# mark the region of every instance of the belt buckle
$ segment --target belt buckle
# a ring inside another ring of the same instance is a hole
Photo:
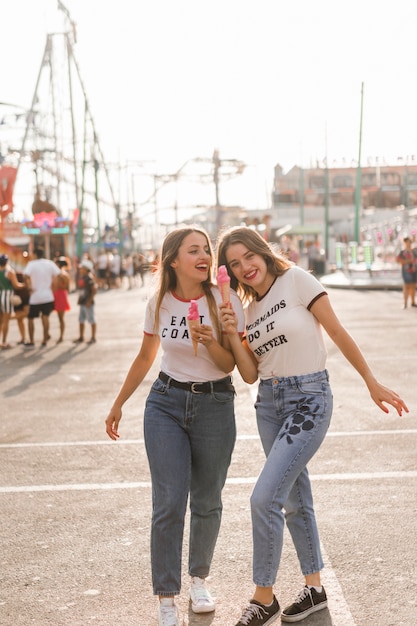
[[[195,387],[197,385],[201,385],[204,383],[198,382],[194,382],[192,383],[191,384],[190,389],[192,393],[199,394],[203,393],[202,391],[198,391]]]

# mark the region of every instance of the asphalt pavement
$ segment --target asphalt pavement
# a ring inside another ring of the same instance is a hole
[[[78,333],[76,295],[71,293],[65,341],[57,345],[58,321],[54,313],[51,318],[51,341],[42,349],[40,321],[35,324],[35,350],[15,345],[19,339],[16,321],[12,321],[8,338],[14,347],[0,352],[0,525],[0,624],[6,626],[52,625],[57,626],[157,626],[157,605],[150,583],[149,532],[151,509],[151,492],[142,431],[143,406],[150,386],[158,371],[157,361],[134,396],[125,405],[119,442],[111,442],[105,434],[104,419],[141,342],[144,311],[150,288],[123,288],[99,293],[96,298],[97,344],[72,344]],[[379,379],[400,393],[409,405],[410,413],[400,418],[392,410],[387,416],[374,405],[360,377],[328,339],[328,367],[335,399],[333,420],[328,436],[310,466],[325,563],[323,579],[329,598],[329,608],[298,623],[304,626],[416,626],[417,602],[414,587],[417,571],[417,416],[415,396],[417,385],[417,308],[402,309],[402,294],[395,290],[328,289],[335,310],[358,342]],[[214,614],[194,615],[188,605],[187,534],[184,547],[183,588],[179,603],[184,626],[234,626],[251,595],[251,533],[249,497],[263,461],[253,410],[254,386],[247,386],[235,372],[238,437],[224,493],[224,516],[209,583],[218,603]],[[283,607],[292,602],[303,583],[288,532],[276,588],[277,598]]]

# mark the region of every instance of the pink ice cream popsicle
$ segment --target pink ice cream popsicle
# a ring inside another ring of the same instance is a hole
[[[190,303],[187,316],[188,325],[191,331],[195,327],[199,326],[200,322],[200,317],[199,313],[198,304],[196,300],[191,300]],[[192,340],[193,348],[195,357],[197,354],[198,345],[197,341]]]
[[[222,298],[223,303],[226,304],[230,302],[230,277],[227,272],[226,266],[222,265],[218,267],[217,278],[217,284],[220,290]]]

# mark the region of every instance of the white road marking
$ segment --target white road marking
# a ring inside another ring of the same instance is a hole
[[[322,551],[325,567],[322,573],[322,580],[327,592],[329,600],[329,608],[333,626],[356,626],[340,585],[333,569],[329,558],[323,546]],[[0,494],[7,494],[74,491],[90,491],[124,489],[151,489],[150,481],[137,482],[41,485],[5,486],[0,488]],[[351,481],[417,478],[417,471],[391,471],[389,472],[374,472],[352,473],[314,474],[310,476],[312,481]],[[116,445],[111,439],[101,441],[47,442],[0,444],[0,449],[33,448],[52,447]],[[340,437],[413,435],[417,434],[417,429],[405,429],[401,430],[329,432],[327,436],[334,438]],[[257,477],[237,477],[227,479],[226,484],[231,486],[255,484]],[[119,440],[117,445],[143,445],[143,439]],[[251,435],[241,435],[236,438],[241,441],[259,439],[257,434]]]
[[[80,483],[33,485],[9,486],[0,486],[0,493],[21,493],[40,492],[90,490],[135,489],[147,489],[151,487],[151,481],[140,481],[136,482],[94,483]],[[414,471],[402,471],[380,472],[322,474],[310,475],[311,481],[350,481],[396,479],[401,480],[405,478],[417,478],[417,470]],[[234,486],[254,484],[258,477],[236,477],[226,479],[226,485]]]
[[[356,626],[356,622],[354,620],[340,585],[333,569],[329,558],[322,544],[321,546],[322,555],[325,567],[321,573],[322,584],[325,588],[328,599],[328,606],[332,621],[332,626]]]
[[[0,443],[0,449],[15,448],[59,447],[78,446],[126,445],[131,445],[144,444],[144,439],[121,439],[116,442],[109,439],[98,440],[51,442],[37,442],[15,443]],[[380,430],[358,431],[332,431],[327,433],[326,437],[334,438],[343,437],[353,437],[407,435],[417,435],[417,429],[404,429],[400,430]],[[258,434],[250,434],[248,435],[237,435],[237,441],[254,440],[260,439]]]

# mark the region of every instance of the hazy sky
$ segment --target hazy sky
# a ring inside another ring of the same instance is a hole
[[[75,50],[103,151],[109,159],[155,160],[160,172],[175,172],[187,159],[211,156],[215,147],[225,159],[240,159],[247,164],[244,183],[228,201],[251,208],[268,206],[275,163],[281,163],[286,170],[296,164],[307,166],[326,155],[326,138],[329,163],[344,158],[348,166],[358,155],[361,83],[364,82],[364,102],[362,162],[378,157],[391,162],[417,154],[417,57],[416,44],[417,4],[416,0],[363,1],[312,0],[63,0],[77,26],[78,40]],[[63,28],[63,13],[57,10],[57,0],[12,0],[2,8],[2,84],[0,100],[30,106],[48,32]]]

